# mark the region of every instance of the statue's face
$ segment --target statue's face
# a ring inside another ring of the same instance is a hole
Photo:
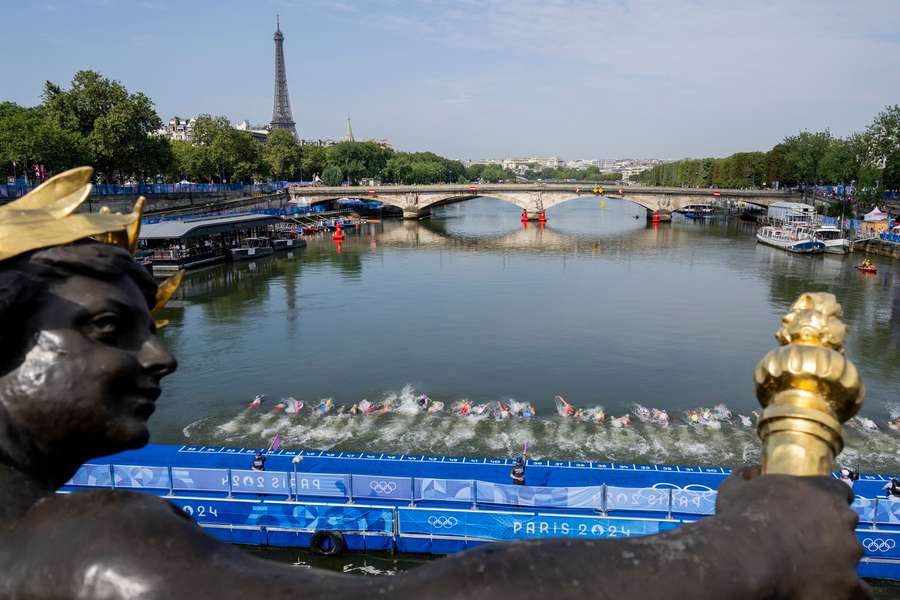
[[[51,283],[49,292],[29,321],[27,329],[34,336],[21,364],[0,379],[0,398],[17,430],[28,435],[39,448],[52,453],[69,452],[89,458],[145,445],[149,438],[147,423],[160,393],[160,379],[175,370],[176,362],[155,335],[155,327],[145,301],[134,281],[125,275],[112,283],[78,275]]]

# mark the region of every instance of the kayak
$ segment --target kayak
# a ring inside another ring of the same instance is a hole
[[[871,265],[867,266],[863,265],[857,265],[856,268],[861,271],[863,272],[870,273],[876,273],[877,271],[877,266],[875,265]]]

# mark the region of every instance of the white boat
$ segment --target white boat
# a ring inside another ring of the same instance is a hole
[[[825,244],[825,252],[841,254],[849,252],[850,246],[850,240],[844,237],[840,229],[833,225],[821,224],[813,230],[815,238],[821,241]]]
[[[759,229],[756,235],[758,242],[782,249],[793,253],[822,253],[825,249],[825,244],[816,238],[812,230],[807,228],[766,226]]]

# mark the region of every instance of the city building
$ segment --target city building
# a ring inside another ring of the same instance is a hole
[[[265,144],[268,138],[270,131],[269,126],[265,125],[251,125],[248,120],[241,120],[234,127],[236,130],[249,132],[253,136],[254,140],[260,143]]]
[[[193,128],[196,118],[191,118],[183,119],[175,115],[155,133],[158,135],[173,140],[188,141],[192,141],[193,132]]]

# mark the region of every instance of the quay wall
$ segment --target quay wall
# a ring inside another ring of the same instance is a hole
[[[280,192],[247,196],[243,191],[167,194],[145,195],[146,201],[144,209],[145,215],[186,215],[243,209],[284,207],[287,198],[286,193]],[[139,197],[136,193],[132,195],[108,195],[92,196],[79,207],[78,212],[97,212],[104,206],[109,207],[114,212],[129,213]]]
[[[859,243],[853,243],[853,252],[863,252],[867,254],[871,254],[889,257],[896,259],[900,259],[900,244],[885,241],[876,238]]]

